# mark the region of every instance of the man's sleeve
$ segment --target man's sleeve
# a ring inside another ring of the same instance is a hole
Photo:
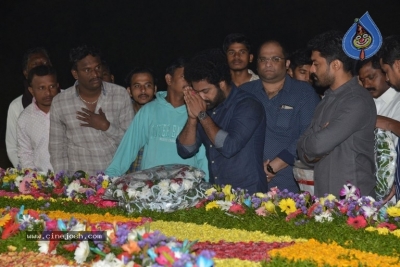
[[[61,103],[58,103],[53,100],[50,110],[50,124],[49,145],[50,161],[55,173],[62,171],[68,171],[68,162],[67,147],[66,126],[61,120],[59,112],[61,112],[57,106],[61,105]]]
[[[130,98],[126,90],[121,90],[120,95],[118,99],[120,99],[116,105],[120,106],[119,109],[118,123],[113,122],[115,121],[110,121],[110,125],[108,129],[104,133],[109,137],[113,139],[116,143],[116,145],[119,145],[125,133],[132,121],[134,116],[134,112]]]
[[[18,156],[17,139],[17,122],[19,114],[16,111],[12,106],[13,101],[9,106],[7,119],[6,134],[6,148],[8,157],[12,164],[15,168],[18,166],[19,162]]]
[[[139,150],[145,145],[148,139],[149,119],[146,112],[143,112],[144,106],[136,115],[134,119],[128,129],[125,133],[112,160],[112,161],[108,167],[105,171],[106,174],[113,177],[120,176],[126,172],[129,168],[132,163],[136,158]],[[128,107],[132,109],[132,106]]]
[[[265,119],[265,112],[263,106],[256,100],[251,98],[247,98],[240,101],[235,108],[234,113],[226,129],[221,129],[227,133],[222,147],[215,147],[225,158],[230,158],[237,154],[248,142],[254,133],[261,123],[264,123]]]
[[[320,100],[319,96],[312,90],[311,93],[306,95],[305,101],[300,109],[298,118],[299,122],[299,127],[297,130],[296,135],[292,142],[291,142],[287,148],[278,153],[277,157],[281,159],[290,165],[294,165],[295,159],[297,157],[296,153],[298,138],[303,134],[310,124],[312,120],[316,106],[319,104]]]
[[[334,148],[342,143],[354,133],[364,128],[372,120],[376,121],[376,116],[371,116],[371,111],[367,109],[371,106],[363,100],[355,97],[349,97],[339,104],[337,109],[329,122],[323,122],[323,124],[329,123],[325,128],[324,125],[314,125],[314,131],[308,130],[299,141],[299,152],[305,154],[309,160],[313,160],[316,158],[320,158],[331,152]]]
[[[17,139],[18,155],[21,167],[24,168],[30,168],[41,167],[39,166],[35,166],[34,161],[34,155],[31,143],[31,138],[27,135],[27,131],[24,127],[25,124],[26,126],[26,121],[24,121],[24,117],[22,116],[18,119],[17,124]]]

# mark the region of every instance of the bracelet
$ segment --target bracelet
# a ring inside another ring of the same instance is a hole
[[[275,175],[277,174],[270,165],[271,164],[267,164],[267,171],[272,174]]]

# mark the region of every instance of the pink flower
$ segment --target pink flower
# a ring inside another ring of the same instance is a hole
[[[259,207],[261,208],[256,209],[256,214],[260,216],[264,216],[265,218],[266,214],[266,210],[264,206]]]
[[[383,222],[379,224],[378,224],[377,228],[387,228],[391,231],[395,231],[393,230],[397,229],[397,226],[393,224],[384,222]]]
[[[98,207],[106,208],[109,207],[115,207],[117,206],[117,202],[105,200],[101,201],[99,201],[101,202],[95,205]]]
[[[367,222],[363,216],[361,215],[357,215],[359,216],[352,218],[354,217],[349,217],[347,221],[347,224],[351,226],[356,229],[363,228],[365,228],[367,226]]]
[[[50,220],[45,222],[46,226],[46,230],[57,230],[57,220]]]
[[[289,214],[285,219],[286,221],[290,221],[291,219],[295,218],[300,214],[302,214],[302,210],[300,209],[297,210]]]
[[[242,205],[235,203],[233,203],[231,207],[230,207],[228,211],[234,213],[240,214],[244,214],[245,212],[245,210]]]
[[[105,193],[105,189],[101,187],[99,190],[98,189],[96,193],[99,195],[103,195]]]
[[[31,177],[24,177],[20,184],[19,185],[19,191],[23,194],[29,194],[30,190],[27,186],[26,187],[27,183],[29,183],[34,179]]]

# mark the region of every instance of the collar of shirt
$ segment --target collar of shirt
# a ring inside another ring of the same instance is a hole
[[[392,101],[394,97],[397,93],[397,92],[394,88],[390,87],[388,90],[375,100],[379,101],[383,101],[385,104],[389,104]]]
[[[76,98],[77,97],[79,97],[79,93],[77,87],[79,84],[78,80],[77,79],[74,85]],[[106,95],[106,86],[104,86],[104,82],[102,82],[102,87],[101,85],[102,89],[102,92],[105,97]]]
[[[215,106],[214,111],[218,111],[224,108],[228,108],[232,103],[232,100],[235,99],[236,93],[237,95],[238,88],[235,86],[233,82],[231,82],[231,90],[227,98],[220,104],[216,107]]]
[[[353,77],[347,82],[343,84],[339,87],[337,89],[333,90],[330,88],[325,91],[324,95],[325,97],[330,96],[337,96],[347,92],[347,89],[352,87],[355,86],[361,86],[358,82],[358,81],[357,77]]]
[[[32,104],[34,108],[35,112],[36,112],[48,118],[50,118],[50,112],[46,113],[44,112],[38,107],[36,99],[33,96],[32,103]]]

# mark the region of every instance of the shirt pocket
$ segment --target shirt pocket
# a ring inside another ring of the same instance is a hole
[[[280,130],[285,130],[289,128],[291,123],[292,117],[294,113],[293,109],[280,109],[277,115],[276,123],[276,127]]]

